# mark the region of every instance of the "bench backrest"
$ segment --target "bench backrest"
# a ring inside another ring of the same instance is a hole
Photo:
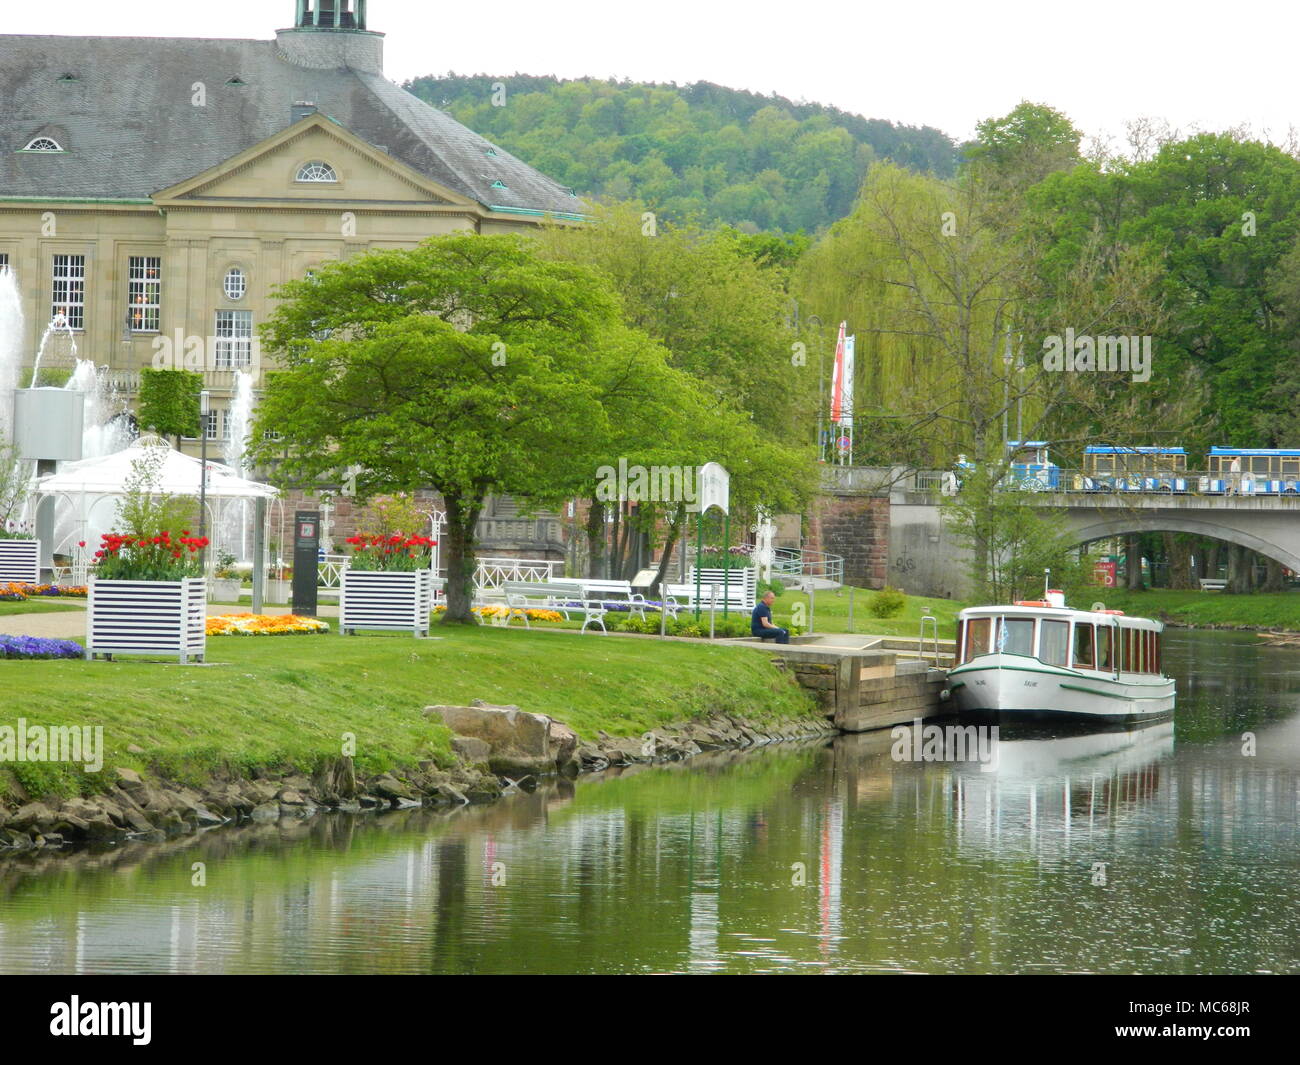
[[[559,598],[580,599],[584,597],[583,586],[576,582],[549,581],[544,583],[536,582],[505,582],[502,586],[502,593],[508,595],[518,595],[542,598]]]
[[[581,583],[588,591],[606,593],[616,593],[630,596],[633,592],[630,582],[625,580],[621,581],[615,580],[591,580],[583,579]]]

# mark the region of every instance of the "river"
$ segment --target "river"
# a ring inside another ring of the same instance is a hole
[[[0,972],[175,973],[955,972],[1233,973],[1300,971],[1300,651],[1262,647],[1252,634],[1170,632],[1166,663],[1179,683],[1176,721],[1134,734],[1003,734],[992,772],[973,762],[897,762],[888,732],[811,745],[703,755],[689,763],[608,773],[453,812],[418,810],[373,817],[327,815],[305,823],[218,829],[199,837],[59,856],[17,855],[0,859]]]

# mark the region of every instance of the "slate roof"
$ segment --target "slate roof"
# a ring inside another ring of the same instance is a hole
[[[280,59],[274,40],[0,35],[0,197],[142,199],[210,168],[288,127],[293,103],[306,100],[354,134],[438,182],[484,205],[581,214],[586,206],[562,186],[378,74],[345,68],[311,70]],[[66,154],[20,153],[35,135],[58,129]],[[198,81],[206,85],[207,107],[192,106],[192,86]]]

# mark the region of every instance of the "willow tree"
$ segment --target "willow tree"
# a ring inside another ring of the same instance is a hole
[[[1131,374],[1056,372],[1044,354],[1049,345],[1075,335],[1148,335],[1162,314],[1150,254],[1087,236],[1055,260],[1035,220],[1008,208],[1005,182],[991,183],[974,167],[949,183],[884,165],[871,170],[853,214],[835,225],[805,258],[794,280],[799,293],[826,322],[846,321],[857,338],[858,463],[945,468],[962,454],[989,474],[963,495],[959,504],[998,514],[1003,509],[994,496],[1011,460],[1006,439],[1045,439],[1070,449],[1086,439],[1111,440],[1129,432],[1149,396]],[[988,520],[970,520],[977,573],[988,573]]]
[[[284,451],[283,472],[290,477],[340,479],[353,468],[359,497],[431,487],[441,494],[446,508],[447,622],[470,622],[475,527],[488,493],[498,491],[546,504],[566,497],[588,471],[594,444],[609,430],[600,385],[609,375],[610,338],[624,331],[617,300],[606,282],[582,265],[542,260],[532,245],[515,236],[454,235],[430,239],[414,249],[375,251],[325,266],[311,279],[281,286],[282,301],[263,328],[264,346],[280,360],[259,407],[255,440],[272,428],[282,439],[260,445],[267,460]]]

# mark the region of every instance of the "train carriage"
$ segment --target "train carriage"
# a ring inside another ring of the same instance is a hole
[[[1075,489],[1083,491],[1184,493],[1196,487],[1187,478],[1187,456],[1183,447],[1089,445],[1084,449],[1082,473],[1075,478]]]
[[[1200,478],[1199,488],[1201,492],[1223,494],[1266,495],[1300,494],[1300,449],[1267,449],[1212,447],[1207,459],[1206,474]]]

